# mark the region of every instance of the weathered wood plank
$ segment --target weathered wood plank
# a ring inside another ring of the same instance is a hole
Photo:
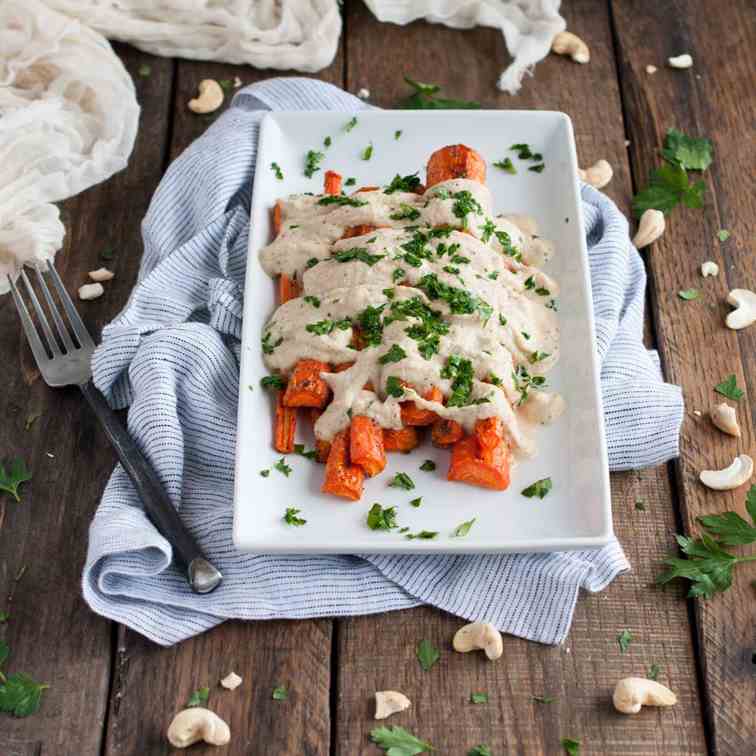
[[[120,630],[116,675],[110,703],[106,752],[111,756],[148,752],[151,756],[171,751],[164,736],[169,722],[195,689],[207,685],[211,690],[209,706],[229,723],[233,739],[223,753],[240,755],[272,753],[323,756],[329,752],[330,736],[329,690],[331,673],[332,623],[329,619],[294,622],[228,622],[205,634],[169,649],[158,648],[128,629]],[[173,159],[205,130],[222,111],[204,117],[192,113],[186,107],[201,79],[232,80],[238,75],[244,84],[281,74],[232,65],[179,61],[173,96],[173,132],[169,151]],[[218,687],[219,679],[233,669],[245,679],[243,685],[233,693]],[[340,53],[334,63],[320,75],[324,79],[341,85],[344,59]],[[272,700],[273,687],[284,685],[290,692],[286,702]],[[216,748],[196,746],[191,750],[199,756],[216,752]],[[227,107],[234,92],[229,90],[223,108]]]
[[[0,400],[0,457],[19,456],[27,461],[34,479],[24,486],[21,504],[0,494],[0,610],[10,612],[10,621],[0,629],[13,652],[5,671],[23,671],[48,684],[39,713],[22,720],[0,714],[0,753],[76,755],[100,753],[113,649],[113,626],[88,610],[81,597],[80,577],[86,551],[88,526],[115,458],[96,420],[76,390],[49,389],[39,377],[26,344],[10,296],[0,299],[0,354],[5,365]],[[126,169],[108,181],[64,203],[62,213],[66,229],[65,247],[58,255],[56,266],[72,294],[86,279],[86,272],[105,264],[117,272],[102,298],[78,307],[93,334],[119,311],[135,278],[138,262],[139,222],[159,177],[167,143],[168,106],[161,93],[171,88],[173,62],[157,60],[126,47],[115,46],[137,83],[138,98],[149,117],[143,119],[134,154]],[[136,75],[139,65],[149,60],[153,69],[149,80]],[[114,258],[106,262],[99,257],[106,248],[114,249]],[[28,417],[38,415],[28,431],[24,428]]]
[[[338,656],[336,754],[373,753],[367,736],[375,724],[371,699],[373,691],[390,688],[404,691],[414,703],[410,710],[387,721],[407,727],[445,753],[464,753],[476,744],[487,743],[494,753],[558,753],[560,737],[581,739],[584,752],[600,754],[685,754],[706,752],[687,609],[673,592],[666,594],[650,589],[656,562],[671,548],[675,517],[666,468],[612,476],[615,528],[635,569],[598,596],[581,596],[569,639],[562,648],[550,648],[507,636],[503,659],[494,664],[473,655],[458,655],[450,650],[451,637],[462,622],[431,609],[337,621]],[[584,67],[554,56],[539,64],[534,80],[526,80],[521,96],[514,98],[496,92],[494,81],[507,60],[500,34],[490,30],[462,32],[422,23],[400,28],[377,24],[361,5],[351,6],[348,20],[347,79],[350,91],[367,86],[375,103],[391,108],[406,93],[402,75],[442,85],[449,96],[480,100],[485,107],[559,109],[572,116],[583,166],[605,157],[615,168],[615,177],[607,192],[626,210],[631,188],[610,26],[606,8],[590,1],[566,5],[569,26],[587,40],[593,53],[591,64]],[[660,680],[669,683],[681,697],[677,708],[627,718],[614,712],[609,701],[615,681],[630,674],[643,675],[654,662],[661,666]],[[442,650],[442,660],[430,672],[422,672],[414,656],[417,642],[425,637]],[[616,636],[628,628],[635,638],[626,654],[620,652]],[[468,701],[472,691],[489,692],[489,705],[473,705]],[[532,695],[554,695],[559,700],[549,705],[535,703]],[[645,500],[646,511],[635,509],[636,497]]]
[[[668,127],[711,138],[714,144],[715,162],[703,177],[707,185],[705,210],[678,209],[670,213],[666,235],[647,253],[652,279],[660,346],[671,378],[683,386],[689,413],[683,429],[681,461],[677,467],[686,532],[696,531],[695,517],[732,508],[744,514],[745,487],[731,493],[713,493],[696,481],[700,469],[726,466],[738,452],[754,454],[756,436],[753,409],[756,392],[756,332],[752,327],[736,334],[724,327],[726,293],[733,288],[756,288],[756,198],[753,180],[756,146],[752,138],[754,118],[753,80],[756,68],[751,50],[756,42],[756,13],[752,3],[743,1],[724,4],[713,13],[710,3],[698,2],[657,5],[636,2],[612,3],[634,173],[642,187],[659,160],[658,150]],[[754,601],[750,583],[756,574],[753,564],[737,567],[733,586],[726,594],[696,603],[697,630],[706,698],[706,709],[714,752],[721,754],[742,754],[756,751],[756,710],[753,693]],[[713,387],[732,372],[747,394],[737,405],[743,437],[735,440],[713,428],[705,413],[724,399],[713,392]],[[680,71],[665,67],[668,56],[691,52],[694,68]],[[699,267],[708,258],[720,264],[721,272],[718,278],[702,280]],[[675,294],[689,286],[702,290],[699,301],[683,302]],[[722,228],[732,231],[731,239],[721,244],[715,235]],[[657,74],[647,75],[646,64],[659,65]]]

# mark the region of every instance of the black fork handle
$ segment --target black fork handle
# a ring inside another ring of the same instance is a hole
[[[79,387],[99,420],[114,448],[122,465],[135,486],[148,516],[158,530],[171,544],[175,561],[182,568],[193,591],[200,594],[209,593],[222,582],[222,573],[209,561],[182,522],[165,491],[152,466],[139,449],[117,416],[110,408],[100,391],[89,381]]]

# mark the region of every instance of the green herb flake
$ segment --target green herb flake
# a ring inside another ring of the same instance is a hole
[[[272,699],[278,701],[284,701],[288,699],[288,690],[283,686],[278,686],[273,689],[272,694]]]
[[[403,80],[415,91],[399,105],[404,109],[479,109],[481,106],[479,102],[437,97],[441,86],[416,81],[406,76]]]
[[[399,471],[388,484],[391,487],[400,488],[404,490],[412,490],[415,488],[415,484],[408,474]]]
[[[405,350],[397,344],[393,344],[390,349],[379,358],[379,363],[382,365],[399,362],[407,356]]]
[[[420,211],[413,207],[405,203],[400,203],[400,207],[398,211],[390,215],[390,219],[399,221],[400,220],[407,220],[412,221],[417,220],[420,216]]]
[[[277,180],[283,180],[284,176],[282,170],[277,162],[272,162],[270,166],[274,173]]]
[[[358,198],[344,195],[327,195],[320,198],[317,203],[318,205],[325,206],[337,205],[340,206],[361,207],[367,205],[367,202]]]
[[[518,153],[518,158],[521,160],[527,160],[533,158],[533,154],[531,150],[529,145],[525,143],[518,143],[510,146],[510,150]]]
[[[477,518],[472,519],[464,522],[457,526],[452,532],[452,537],[463,537],[467,536],[475,522]]]
[[[619,645],[621,652],[623,653],[627,651],[631,642],[634,639],[630,631],[625,628],[617,637],[617,641]]]
[[[405,729],[399,726],[388,727],[380,726],[370,731],[370,739],[389,756],[414,756],[418,754],[427,753],[433,750],[431,744],[421,740]]]
[[[401,131],[403,130],[396,130],[394,133],[394,140],[398,140],[397,141],[401,138],[403,132]]]
[[[421,181],[417,173],[403,176],[396,174],[389,185],[384,190],[384,194],[392,194],[396,192],[415,193],[420,185]]]
[[[552,481],[550,477],[538,480],[521,491],[521,494],[526,497],[530,498],[537,497],[542,500],[552,489]]]
[[[645,501],[641,498],[636,498],[635,501],[635,509],[639,511],[646,511],[646,506]]]
[[[307,520],[306,520],[297,516],[301,513],[301,509],[291,507],[287,508],[283,517],[284,522],[289,525],[296,526],[302,526],[306,524]]]
[[[357,116],[353,116],[344,126],[342,130],[348,133],[357,125],[358,121]]]
[[[109,261],[114,259],[115,253],[112,248],[106,248],[100,252],[100,257],[102,260]]]
[[[263,469],[259,471],[260,476],[265,478],[269,477],[270,473],[270,469]]]
[[[418,539],[423,540],[430,540],[435,539],[438,535],[438,531],[432,531],[422,530],[416,533],[408,533],[404,536],[410,540]]]
[[[306,154],[305,159],[304,175],[308,178],[312,178],[313,175],[320,170],[319,164],[325,159],[324,153],[310,149]]]
[[[532,698],[535,702],[546,705],[553,703],[558,699],[552,696],[544,695],[533,695]]]
[[[514,175],[517,174],[517,170],[510,158],[507,157],[503,159],[493,163],[494,167],[499,168],[507,173]]]
[[[419,643],[416,650],[416,655],[422,669],[427,672],[437,663],[440,658],[440,651],[427,640],[423,639]]]
[[[714,390],[718,393],[734,401],[739,401],[744,395],[744,391],[737,386],[737,380],[735,374],[730,374],[720,383],[715,386]]]
[[[633,213],[639,218],[646,209],[657,209],[666,214],[681,202],[689,208],[703,208],[703,194],[706,186],[702,180],[691,185],[684,167],[668,163],[652,171],[649,186],[641,190],[633,199]]]
[[[419,508],[421,505],[422,501],[422,497],[418,497],[413,499],[409,502],[410,506],[414,507],[415,508]],[[409,528],[406,529],[409,530]]]
[[[429,459],[427,459],[420,465],[419,470],[427,472],[431,472],[436,470],[436,463]]]
[[[661,669],[659,665],[654,662],[650,667],[647,674],[647,679],[654,680],[652,681],[657,681],[660,673]]]
[[[373,154],[373,146],[372,141],[368,146],[363,149],[360,154],[360,158],[364,161],[369,161]]]
[[[702,171],[708,168],[712,161],[712,154],[713,150],[711,140],[704,138],[690,137],[676,129],[671,128],[667,131],[661,155],[669,162],[685,169]]]
[[[344,250],[340,250],[331,257],[338,262],[343,263],[355,261],[361,262],[371,267],[381,260],[385,258],[385,255],[381,255],[371,254],[366,247],[357,247]]]
[[[728,240],[731,236],[731,232],[725,229],[720,229],[717,233],[717,237],[720,242],[724,242]]]
[[[186,708],[201,707],[206,705],[209,699],[209,687],[203,687],[194,691],[189,698],[186,704]]]
[[[148,78],[151,74],[151,66],[147,64],[141,64],[138,68],[138,75],[143,78]]]
[[[404,396],[405,391],[398,377],[394,376],[388,376],[386,383],[386,393],[391,396],[398,398]]]
[[[330,136],[326,136],[323,143],[325,148],[329,148],[332,144],[332,139]]]
[[[569,738],[563,738],[560,740],[560,744],[564,749],[565,753],[569,756],[579,756],[580,752],[580,741]]]
[[[285,457],[282,457],[279,461],[275,463],[274,468],[281,473],[288,478],[292,471],[292,468],[286,464]]]
[[[0,624],[6,623],[10,617],[9,613],[4,611],[0,611]],[[1,667],[4,660],[4,659],[0,658],[0,665]]]
[[[397,527],[396,516],[396,507],[390,507],[383,508],[379,503],[374,503],[369,511],[367,515],[367,525],[372,530],[391,530]]]
[[[10,461],[7,471],[3,464],[0,464],[0,492],[6,492],[15,499],[15,501],[20,502],[19,487],[24,483],[29,481],[32,477],[24,461],[20,458],[16,458]]]
[[[283,390],[286,386],[286,381],[281,375],[269,375],[262,378],[260,382],[261,387],[267,390]]]
[[[350,177],[348,178],[347,178],[345,182],[344,181],[345,186],[354,186],[356,183],[356,178],[354,177]]]
[[[691,289],[681,290],[678,293],[678,297],[683,300],[688,301],[694,300],[699,298],[699,292],[697,289],[689,288]]]
[[[311,304],[314,308],[319,308],[321,304],[321,300],[317,297],[312,295],[307,295],[302,298],[306,303]]]
[[[23,718],[34,714],[39,708],[41,702],[42,692],[51,686],[44,684],[39,684],[26,674],[16,673],[1,678],[2,682],[0,686],[0,711],[6,712],[18,718]]]
[[[472,692],[470,698],[471,703],[478,704],[485,704],[489,702],[489,697],[487,693],[483,692]]]
[[[479,744],[468,751],[467,756],[493,756],[492,752],[488,746],[484,744]]]

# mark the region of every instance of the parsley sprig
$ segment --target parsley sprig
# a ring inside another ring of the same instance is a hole
[[[404,81],[414,90],[410,96],[399,105],[404,109],[478,109],[482,106],[479,102],[445,98],[436,96],[442,88],[438,85],[419,82],[405,76]]]
[[[4,491],[10,495],[18,502],[20,501],[19,490],[21,484],[30,480],[32,476],[28,470],[24,461],[20,458],[16,458],[10,462],[7,472],[4,466],[0,463],[0,492]]]
[[[0,711],[9,713],[16,717],[21,718],[31,715],[38,710],[41,700],[42,692],[50,685],[38,683],[26,674],[20,673],[11,674],[6,677],[1,668],[10,655],[10,649],[4,641],[0,640]]]
[[[418,754],[427,753],[433,750],[431,744],[421,740],[405,729],[399,726],[388,727],[383,726],[373,729],[370,734],[370,739],[390,756],[414,756]]]

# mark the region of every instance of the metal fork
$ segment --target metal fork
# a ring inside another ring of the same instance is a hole
[[[17,285],[8,277],[13,298],[34,357],[45,382],[52,387],[77,385],[96,414],[141,499],[147,514],[162,535],[171,543],[175,561],[184,570],[191,589],[198,593],[209,593],[222,581],[222,574],[205,556],[183,524],[152,467],[91,380],[91,358],[95,345],[53,265],[48,262],[47,269],[68,321],[55,303],[42,271],[36,270],[37,281],[52,318],[58,336],[56,340],[44,310],[25,271],[19,273],[44,336],[44,344]]]

